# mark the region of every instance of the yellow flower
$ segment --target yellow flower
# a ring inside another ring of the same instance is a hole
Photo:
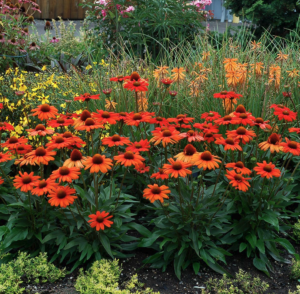
[[[60,105],[60,107],[65,108],[66,108],[66,103],[64,103]]]
[[[41,70],[44,71],[48,70],[47,69],[46,65],[44,65]]]
[[[172,74],[172,77],[175,82],[177,82],[181,81],[185,79],[185,75],[182,73],[186,71],[183,67],[179,68],[180,67],[172,69],[171,73],[172,72],[175,74]]]
[[[228,86],[234,86],[234,87],[238,84],[241,77],[241,73],[238,71],[228,71],[226,75],[227,81]]]
[[[299,70],[295,69],[291,70],[293,71],[288,71],[286,72],[290,74],[287,75],[292,78],[300,76],[298,74]]]
[[[91,64],[90,66],[89,64],[86,68],[86,70],[88,70],[92,68]]]
[[[278,53],[276,60],[283,61],[283,60],[287,60],[288,58],[288,54],[283,54],[282,51],[278,51],[281,53]]]
[[[226,72],[235,71],[237,67],[237,62],[235,62],[239,59],[235,58],[225,58],[223,64],[225,64],[224,67]]]
[[[258,49],[262,46],[260,46],[261,42],[257,43],[255,42],[257,41],[252,41],[251,44],[251,49],[254,50]]]

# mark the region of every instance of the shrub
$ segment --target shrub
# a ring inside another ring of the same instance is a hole
[[[300,294],[300,287],[298,284],[297,286],[297,290],[293,292],[292,293],[289,289],[289,294]]]
[[[294,224],[293,231],[294,236],[297,242],[300,242],[300,220],[298,220],[298,222]]]
[[[230,9],[237,15],[245,17],[249,20],[254,21],[252,22],[260,27],[260,33],[265,29],[272,28],[272,33],[278,35],[285,35],[296,28],[297,23],[299,19],[300,5],[298,0],[288,0],[284,1],[276,0],[263,1],[249,0],[226,0],[225,6]]]
[[[119,283],[120,275],[122,270],[120,268],[118,264],[118,260],[109,261],[107,260],[103,260],[94,262],[90,269],[84,273],[81,268],[80,274],[76,281],[75,287],[78,292],[84,294],[88,294],[92,293],[97,294],[127,294],[131,293],[140,294],[159,294],[159,292],[154,292],[149,288],[142,290],[143,284],[139,283],[136,275],[133,276],[129,282],[125,283],[123,291],[120,289],[121,285]]]
[[[206,284],[207,290],[202,290],[203,294],[207,293],[208,294],[212,292],[209,291],[215,291],[212,293],[220,294],[232,294],[236,293],[237,294],[250,293],[263,294],[270,287],[266,282],[262,282],[258,277],[252,279],[251,275],[240,269],[236,275],[235,279],[230,279],[224,274],[222,279],[210,279]]]
[[[300,277],[300,260],[298,259],[293,259],[292,262],[291,272],[290,274],[292,279],[299,279]]]
[[[18,257],[14,260],[7,263],[2,263],[0,267],[0,293],[6,293],[15,294],[22,293],[26,289],[19,286],[24,282],[29,283],[38,283],[53,282],[65,276],[65,270],[61,270],[57,268],[51,263],[47,261],[47,253],[40,253],[40,255],[32,258],[26,253],[20,253],[19,251]]]

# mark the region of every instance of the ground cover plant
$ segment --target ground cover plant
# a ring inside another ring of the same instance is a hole
[[[136,247],[149,248],[154,252],[145,262],[163,270],[171,264],[177,276],[181,278],[181,271],[191,265],[196,274],[204,263],[219,273],[226,273],[222,265],[226,263],[226,257],[238,250],[253,260],[254,266],[268,275],[272,268],[270,259],[288,263],[280,254],[286,250],[298,259],[293,247],[286,237],[293,221],[298,218],[299,157],[300,153],[298,111],[299,104],[298,87],[298,70],[293,67],[298,56],[290,47],[288,52],[268,52],[262,42],[249,43],[246,56],[231,41],[229,49],[222,49],[223,59],[206,43],[208,50],[201,53],[201,63],[194,64],[194,59],[187,68],[188,57],[177,60],[177,66],[160,66],[156,69],[141,60],[134,65],[134,60],[109,60],[92,63],[87,69],[91,75],[86,75],[78,69],[66,74],[45,71],[37,76],[37,81],[33,81],[34,74],[10,69],[2,79],[1,129],[1,205],[0,214],[3,224],[0,228],[3,252],[29,251],[35,253],[46,250],[52,261],[70,264],[72,270],[83,264],[89,264],[104,257],[124,258],[133,254]],[[241,63],[247,57],[249,64]]]

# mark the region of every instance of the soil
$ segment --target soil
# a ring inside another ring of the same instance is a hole
[[[199,273],[196,275],[191,267],[187,268],[182,274],[182,279],[180,282],[175,275],[173,267],[170,265],[164,273],[157,269],[153,269],[148,265],[143,265],[143,260],[152,254],[142,251],[137,251],[135,256],[126,260],[120,261],[123,269],[121,276],[121,283],[128,280],[133,275],[137,273],[140,281],[145,284],[145,287],[149,287],[156,291],[158,291],[162,294],[180,293],[181,294],[200,294],[202,288],[205,288],[205,283],[209,278],[218,279],[223,277],[206,266],[202,266]],[[234,276],[241,268],[253,277],[258,277],[269,284],[269,290],[264,293],[277,294],[288,294],[289,290],[296,291],[296,286],[300,283],[296,280],[291,280],[289,277],[291,265],[273,261],[274,272],[270,274],[270,278],[263,273],[257,270],[253,265],[251,259],[246,257],[243,253],[237,253],[232,256],[227,258],[227,265],[222,265]],[[26,285],[27,293],[52,294],[73,294],[77,293],[74,287],[78,272],[68,275],[61,281],[54,283],[48,283],[41,285]],[[294,243],[295,248],[297,253],[300,253],[300,246]],[[291,261],[292,256],[287,253],[283,256]]]

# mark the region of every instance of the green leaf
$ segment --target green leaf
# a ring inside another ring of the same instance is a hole
[[[259,241],[258,239],[256,245],[260,252],[264,254],[265,254],[265,250],[264,241],[259,239]]]
[[[230,277],[232,277],[232,275],[230,273],[217,263],[213,263],[210,261],[209,261],[205,263],[207,264],[207,265],[215,271],[221,274],[225,274]]]
[[[286,239],[281,238],[277,238],[276,240],[275,238],[275,242],[279,243],[282,246],[291,254],[295,254],[296,253],[294,248],[292,244]]]
[[[195,274],[197,275],[200,269],[200,262],[196,262],[194,263],[193,264],[193,269]]]
[[[263,220],[267,222],[268,223],[269,223],[275,227],[277,231],[279,230],[279,226],[278,219],[277,215],[274,212],[268,211],[260,218]]]
[[[180,256],[176,256],[174,260],[174,269],[175,273],[179,280],[180,280],[181,276],[181,269],[185,259],[187,252],[187,250],[184,250],[182,254]]]
[[[108,254],[113,258],[114,258],[113,254],[112,253],[110,243],[108,238],[105,234],[101,233],[100,234],[100,239],[101,243]]]
[[[134,229],[140,233],[142,235],[149,238],[152,234],[148,229],[141,225],[136,223],[129,223],[131,224],[126,224],[130,227]]]
[[[244,251],[247,247],[247,244],[242,242],[239,247],[239,252],[240,252]]]
[[[252,233],[251,233],[247,235],[246,238],[249,243],[253,249],[255,249],[257,240],[257,237]]]
[[[256,257],[255,257],[253,261],[253,264],[258,270],[263,271],[266,275],[270,276],[268,271],[266,267],[266,265],[264,261]]]
[[[193,227],[191,233],[192,237],[192,240],[194,249],[197,255],[199,256],[198,240],[198,236]]]
[[[9,232],[9,229],[5,226],[1,226],[0,229],[0,241],[1,241],[3,236],[8,232]]]

